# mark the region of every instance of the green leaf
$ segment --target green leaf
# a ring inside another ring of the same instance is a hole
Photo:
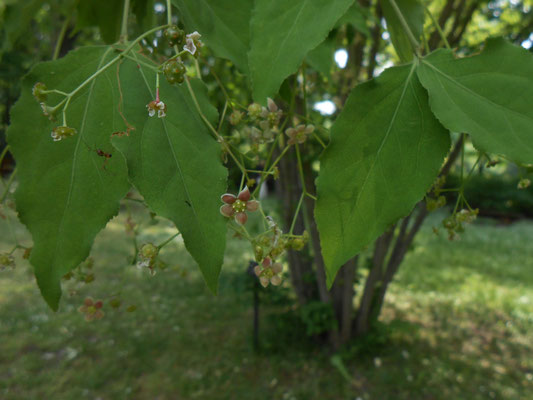
[[[184,239],[185,245],[199,265],[208,286],[213,292],[217,291],[218,279],[225,249],[226,221],[219,211],[221,204],[220,197],[226,190],[227,170],[222,166],[220,147],[210,135],[198,113],[185,83],[177,87],[171,86],[165,81],[161,82],[160,95],[167,108],[166,118],[149,117],[145,107],[148,101],[155,98],[152,84],[155,80],[155,72],[141,68],[144,84],[132,86],[123,81],[124,96],[133,105],[132,109],[144,108],[143,112],[128,114],[128,118],[136,125],[144,125],[144,129],[136,131],[128,137],[114,137],[113,144],[126,158],[131,181],[143,196],[149,207],[156,213],[173,221]],[[192,81],[192,86],[200,106],[207,118],[213,121],[217,119],[217,112],[209,103],[205,86],[199,81]]]
[[[319,45],[314,49],[309,52],[306,57],[306,62],[313,68],[324,76],[329,77],[332,69],[333,68],[335,52],[336,48],[335,44],[336,44],[335,38],[328,38]]]
[[[411,61],[414,55],[413,51],[413,47],[409,38],[409,30],[416,41],[419,41],[423,31],[424,17],[424,9],[418,0],[381,0],[381,4],[387,25],[387,29],[390,35],[394,47],[401,61],[406,62]],[[398,13],[394,4],[396,4],[400,12]]]
[[[251,23],[251,48],[248,56],[250,71],[253,87],[253,97],[257,102],[265,103],[267,97],[272,97],[277,93],[284,79],[296,71],[308,52],[319,45],[352,4],[354,0],[331,0],[327,2],[320,0],[256,0]]]
[[[22,96],[11,111],[11,125],[8,130],[8,141],[17,163],[19,184],[15,196],[20,220],[27,226],[33,237],[34,245],[30,260],[35,269],[38,284],[45,299],[53,310],[57,310],[61,293],[60,278],[74,268],[88,256],[94,237],[118,211],[120,200],[130,188],[127,178],[126,166],[121,157],[113,157],[106,162],[95,150],[113,152],[109,140],[110,136],[115,130],[123,129],[124,123],[119,115],[116,100],[119,96],[115,69],[111,68],[87,85],[71,102],[67,113],[69,126],[77,129],[77,135],[55,143],[50,136],[52,129],[60,124],[51,122],[44,116],[39,105],[32,95],[32,87],[37,82],[44,82],[47,87],[69,92],[91,75],[114,55],[112,49],[107,47],[88,47],[77,50],[57,61],[38,64],[23,80]],[[48,104],[54,105],[63,98],[58,95],[49,95]]]
[[[367,20],[369,16],[367,8],[362,8],[360,4],[356,1],[347,11],[337,22],[335,26],[339,27],[343,25],[348,24],[354,27],[358,31],[366,36],[370,36],[370,32],[368,27]]]
[[[179,17],[183,18],[188,31],[198,31],[207,45],[217,56],[231,60],[243,73],[248,74],[248,64],[247,53],[249,48],[250,28],[250,21],[254,2],[250,0],[172,0],[173,4],[179,9]]]
[[[525,49],[513,45],[502,39],[489,40],[482,54],[457,60],[451,51],[439,50],[422,59],[417,70],[420,80],[429,93],[431,109],[444,126],[452,131],[469,133],[475,145],[485,151],[505,156],[516,162],[533,163],[533,55]]]
[[[5,9],[0,4],[0,11],[2,11],[0,29],[2,34],[1,46],[1,50],[6,52],[12,50],[20,38],[27,34],[32,20],[43,5],[44,0],[15,0],[4,5]]]
[[[123,1],[94,0],[88,1],[79,1],[77,8],[77,16],[78,14],[76,30],[92,26],[98,26],[104,42],[110,44],[118,41],[120,34],[122,19],[123,5]]]
[[[380,77],[358,85],[351,93],[343,110],[331,130],[331,141],[321,158],[320,174],[317,181],[318,197],[315,214],[320,234],[322,250],[327,272],[328,284],[332,284],[339,268],[374,240],[400,218],[406,216],[423,196],[433,182],[450,147],[449,135],[432,114],[427,101],[427,93],[417,80],[414,64],[387,69]]]

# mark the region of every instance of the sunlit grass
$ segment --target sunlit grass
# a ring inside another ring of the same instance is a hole
[[[437,214],[426,224],[389,292],[383,314],[381,328],[362,342],[354,342],[340,353],[351,380],[346,380],[330,362],[330,354],[302,336],[294,318],[286,316],[291,304],[273,302],[276,291],[263,292],[261,339],[264,349],[257,354],[253,350],[251,337],[252,313],[249,280],[245,272],[250,255],[248,246],[230,238],[218,297],[211,296],[179,238],[163,250],[162,257],[169,267],[153,276],[129,264],[133,252],[131,240],[124,232],[124,216],[114,219],[98,237],[93,252],[96,280],[89,285],[66,281],[60,311],[52,313],[41,298],[27,262],[18,258],[16,270],[0,272],[0,399],[268,399],[490,399],[528,399],[533,391],[533,248],[530,243],[533,233],[533,223],[523,221],[510,226],[502,226],[483,220],[468,229],[456,243],[433,234],[431,228],[440,219]],[[76,310],[86,296],[107,300],[118,293],[123,303],[119,310],[104,306],[105,318],[88,324]],[[161,221],[143,230],[141,241],[161,242],[174,233],[170,224]],[[0,252],[13,244],[4,223],[0,223]],[[20,225],[16,225],[17,237],[29,245],[28,235]],[[136,218],[146,224],[149,220],[148,215],[136,213]],[[135,304],[138,310],[129,314],[124,307]]]

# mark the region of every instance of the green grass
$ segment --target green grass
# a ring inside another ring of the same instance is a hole
[[[519,222],[510,226],[500,226],[484,219],[466,230],[460,241],[451,242],[430,232],[432,224],[438,224],[437,214],[425,226],[388,294],[379,329],[363,341],[352,343],[341,352],[343,366],[332,367],[328,351],[311,343],[279,290],[262,292],[261,352],[253,352],[251,334],[252,312],[245,267],[249,258],[248,247],[235,240],[230,241],[218,296],[214,297],[207,290],[194,264],[178,239],[166,248],[162,255],[170,267],[153,276],[127,264],[132,254],[131,239],[124,234],[124,217],[115,218],[98,237],[93,252],[96,281],[90,284],[65,282],[60,312],[53,314],[41,298],[27,262],[18,258],[16,270],[0,272],[0,399],[111,399],[250,399],[255,400],[288,399],[533,399],[533,222]],[[104,306],[105,318],[88,324],[76,310],[86,296],[105,299],[118,293],[124,304],[118,311]],[[143,239],[159,243],[172,234],[172,228],[163,221],[144,230]],[[9,249],[12,244],[5,222],[0,220],[0,252]],[[29,245],[28,235],[20,225],[16,225],[17,237]],[[136,312],[128,313],[123,309],[132,303],[138,307]]]

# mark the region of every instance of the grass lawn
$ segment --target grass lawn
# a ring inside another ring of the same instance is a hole
[[[133,252],[131,241],[124,233],[124,216],[114,219],[98,237],[93,250],[95,281],[89,284],[64,281],[64,296],[58,313],[51,312],[41,298],[27,262],[18,257],[16,270],[0,271],[0,400],[52,399],[56,400],[175,399],[328,400],[351,399],[533,399],[533,222],[522,221],[509,226],[500,226],[489,220],[481,220],[466,230],[460,241],[451,242],[432,233],[431,227],[439,222],[439,215],[434,215],[424,227],[388,295],[379,330],[363,341],[353,343],[341,352],[333,365],[328,351],[312,344],[302,333],[301,327],[279,289],[262,291],[261,351],[253,352],[251,333],[252,319],[251,294],[244,270],[250,255],[235,239],[229,242],[226,262],[221,279],[219,296],[215,297],[208,292],[193,262],[178,239],[164,249],[162,257],[170,266],[154,276],[127,264]],[[119,294],[123,304],[117,311],[106,305],[104,319],[88,323],[77,310],[86,296],[107,300]],[[174,232],[167,223],[161,221],[144,230],[142,239],[160,243]],[[12,240],[5,221],[0,220],[0,252],[12,248]],[[15,229],[20,242],[30,245],[29,235],[16,223]],[[129,304],[138,306],[135,312],[124,311]]]

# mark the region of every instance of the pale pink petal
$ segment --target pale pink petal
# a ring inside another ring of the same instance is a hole
[[[275,103],[271,98],[267,98],[267,102],[268,108],[271,112],[276,112],[278,109],[277,105]]]
[[[235,215],[236,222],[237,221],[239,224],[244,225],[247,221],[248,217],[246,213],[244,212],[240,212]]]
[[[255,275],[259,277],[262,271],[262,268],[258,265],[254,267],[254,273],[257,274]]]
[[[281,273],[283,269],[282,264],[280,263],[274,263],[272,267],[272,270],[277,274]]]
[[[221,196],[221,200],[225,203],[228,204],[232,204],[236,201],[237,197],[236,196],[232,194],[226,193]]]
[[[263,276],[259,278],[261,285],[266,288],[268,285],[269,283],[269,279],[265,276]]]
[[[280,285],[282,281],[280,277],[276,275],[277,276],[273,276],[270,280],[270,284],[271,283],[276,286]]]
[[[247,186],[239,193],[238,198],[238,199],[245,202],[249,200],[251,196],[251,194]]]
[[[220,213],[224,216],[229,218],[233,216],[235,212],[232,206],[228,204],[227,204],[220,207]]]
[[[259,202],[254,200],[253,200],[246,202],[246,209],[251,212],[257,211],[259,208]]]

